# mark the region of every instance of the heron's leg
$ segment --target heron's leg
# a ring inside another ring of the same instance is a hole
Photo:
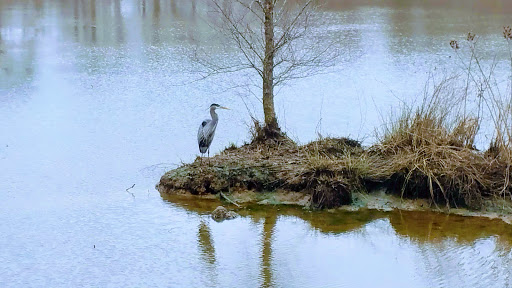
[[[209,155],[209,147],[207,151],[208,153],[208,162],[211,167],[211,165]]]

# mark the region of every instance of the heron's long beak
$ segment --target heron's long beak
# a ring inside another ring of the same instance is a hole
[[[221,106],[219,108],[228,110],[232,110],[231,109],[223,106]]]

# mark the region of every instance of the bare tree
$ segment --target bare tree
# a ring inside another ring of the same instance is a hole
[[[273,134],[280,131],[274,107],[274,88],[290,80],[309,76],[334,63],[339,53],[334,41],[326,39],[314,31],[317,7],[312,0],[297,1],[277,0],[207,0],[211,5],[215,28],[226,36],[234,47],[236,47],[242,56],[232,62],[220,64],[200,57],[199,61],[206,70],[204,77],[225,73],[232,73],[247,69],[255,71],[262,81],[260,87],[262,91],[261,101],[263,105],[264,119],[264,130]]]

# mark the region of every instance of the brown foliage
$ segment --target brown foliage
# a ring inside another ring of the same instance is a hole
[[[478,119],[466,117],[452,117],[441,112],[442,106],[419,107],[414,113],[404,113],[396,122],[393,127],[387,129],[380,142],[371,148],[371,152],[382,157],[385,161],[382,169],[388,172],[388,179],[392,191],[400,191],[401,196],[415,198],[430,198],[436,203],[443,203],[449,206],[464,206],[474,208],[480,208],[483,200],[491,196],[500,197],[511,192],[509,169],[510,163],[502,158],[497,157],[499,149],[495,146],[485,153],[478,151],[472,146],[478,130]]]

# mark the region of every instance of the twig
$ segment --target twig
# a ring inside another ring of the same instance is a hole
[[[241,208],[241,206],[228,198],[228,197],[221,192],[220,193],[221,198],[223,198],[228,202],[232,204],[233,204],[239,208]]]
[[[128,191],[133,188],[134,188],[135,184],[132,185],[132,186],[126,189],[126,193],[127,192],[132,195],[132,197],[136,198],[135,197],[135,196],[132,192]]]
[[[128,192],[129,192],[130,189],[134,188],[135,184],[133,184],[133,185],[125,190]]]

